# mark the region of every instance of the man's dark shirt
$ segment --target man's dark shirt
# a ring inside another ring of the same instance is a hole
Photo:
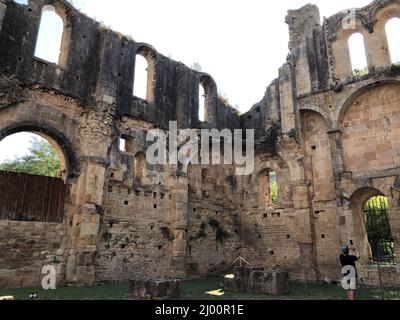
[[[354,267],[356,271],[356,267],[355,262],[358,261],[358,257],[350,255],[346,255],[342,254],[340,256],[340,260],[343,267],[349,265]],[[357,275],[357,270],[356,273]]]

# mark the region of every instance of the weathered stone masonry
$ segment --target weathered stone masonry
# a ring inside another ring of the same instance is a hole
[[[356,30],[344,30],[341,23],[344,12],[326,19],[321,26],[318,8],[311,5],[288,12],[286,19],[290,33],[290,53],[276,80],[267,88],[265,98],[242,116],[218,97],[217,85],[210,75],[195,71],[158,53],[153,47],[135,41],[108,29],[61,0],[30,0],[26,6],[8,0],[0,0],[0,139],[20,131],[35,132],[45,137],[58,148],[64,161],[65,171],[64,179],[68,187],[64,222],[60,224],[10,221],[0,221],[0,286],[32,286],[40,283],[40,267],[49,260],[56,261],[60,283],[90,283],[98,281],[125,281],[131,278],[145,278],[202,276],[218,272],[239,256],[257,266],[288,269],[291,279],[339,280],[338,247],[352,239],[362,251],[361,278],[365,284],[377,285],[377,269],[364,266],[368,258],[368,243],[361,209],[370,196],[385,195],[390,199],[390,221],[398,254],[400,193],[396,182],[400,173],[398,137],[400,112],[398,108],[400,90],[397,70],[391,64],[384,26],[391,17],[400,17],[400,1],[376,1],[357,11]],[[186,172],[175,166],[151,166],[145,161],[146,131],[155,128],[166,128],[171,120],[177,121],[180,128],[255,129],[257,141],[256,171],[250,176],[236,176],[234,166],[209,166],[191,165]],[[60,58],[58,65],[35,58],[34,53],[42,9],[46,5],[52,5],[65,23]],[[353,77],[347,41],[354,31],[364,34],[370,74],[360,77]],[[149,65],[147,99],[132,96],[136,54],[144,55]],[[279,203],[267,203],[263,182],[271,171],[276,172],[279,189]],[[400,285],[399,269],[395,266],[382,271],[385,285]],[[199,121],[199,83],[205,87],[206,113],[205,122]],[[120,136],[126,140],[126,151],[119,150]]]

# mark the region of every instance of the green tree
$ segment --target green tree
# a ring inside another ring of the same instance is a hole
[[[277,203],[278,205],[278,185],[276,181],[275,181],[271,183],[271,200],[272,204],[276,205]]]
[[[38,139],[33,137],[31,141],[30,140],[31,145],[29,149],[29,153],[19,158],[12,160],[6,161],[0,164],[0,170],[5,171],[23,173],[35,175],[54,177],[58,177],[60,173],[61,165],[60,160],[56,151],[47,141]]]

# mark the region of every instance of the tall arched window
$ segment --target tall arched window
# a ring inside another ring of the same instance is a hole
[[[147,59],[143,56],[139,54],[136,54],[135,70],[134,85],[133,95],[137,97],[145,100],[147,99],[148,81],[148,72],[149,67]]]
[[[205,90],[202,84],[200,84],[199,87],[199,120],[201,121],[205,121]]]
[[[365,49],[364,39],[362,33],[356,33],[351,35],[348,41],[351,60],[352,70],[354,76],[359,76],[367,74],[369,73]]]
[[[140,152],[135,155],[135,158],[134,169],[135,173],[134,178],[136,183],[142,184],[144,179],[145,174],[146,162],[146,156],[144,152]]]
[[[263,170],[259,175],[259,180],[260,194],[260,202],[267,207],[269,206],[278,204],[279,199],[278,196],[278,188],[277,175],[275,171],[267,170]]]
[[[49,5],[43,6],[39,30],[36,45],[35,53],[35,57],[54,63],[59,64],[61,49],[63,35],[64,29],[64,23],[62,19],[56,12],[55,8]]]
[[[388,43],[390,53],[391,61],[393,64],[398,63],[400,62],[400,43],[399,38],[400,40],[400,19],[398,18],[392,18],[387,22],[385,27]]]

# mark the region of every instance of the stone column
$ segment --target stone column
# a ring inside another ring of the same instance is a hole
[[[351,220],[352,216],[349,212],[349,205],[348,200],[344,199],[350,197],[350,195],[344,194],[343,185],[343,181],[344,167],[342,149],[342,131],[339,129],[334,129],[327,132],[329,136],[331,155],[335,185],[337,200],[336,198],[337,206],[337,216],[340,234],[340,239],[341,243],[347,243],[350,236],[350,230],[348,230],[349,220]]]
[[[100,225],[100,215],[97,208],[102,204],[105,172],[105,166],[97,163],[87,161],[82,163],[82,171],[77,184],[73,190],[75,201],[75,207],[71,229],[71,249],[68,256],[66,278],[67,282],[86,283],[92,283],[94,280],[94,260],[97,247],[97,236]]]
[[[279,154],[286,162],[289,166],[293,188],[293,200],[294,204],[296,232],[295,239],[299,245],[301,257],[299,263],[301,263],[303,268],[304,274],[307,275],[308,280],[319,278],[317,258],[315,227],[312,197],[310,190],[311,183],[306,178],[304,168],[304,153],[299,144],[292,138],[284,136],[280,144],[280,149]]]
[[[170,264],[170,277],[177,278],[185,277],[185,262],[187,247],[187,242],[186,235],[187,237],[188,219],[188,180],[187,175],[179,174],[174,177],[175,180],[171,189],[171,214],[170,218],[174,239],[172,243],[172,248]]]
[[[70,230],[71,242],[66,274],[67,282],[86,283],[92,283],[95,279],[95,255],[97,250],[98,232],[100,227],[106,169],[109,165],[108,150],[111,144],[115,130],[116,100],[116,85],[108,75],[117,73],[115,64],[109,61],[110,57],[119,56],[118,39],[109,33],[104,33],[100,50],[101,60],[99,75],[95,93],[96,98],[95,105],[91,108],[84,109],[79,119],[79,125],[82,155],[79,159],[81,173],[73,190],[74,208],[72,223]]]

